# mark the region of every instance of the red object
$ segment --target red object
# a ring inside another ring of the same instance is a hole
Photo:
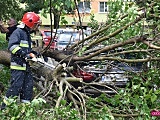
[[[160,110],[153,110],[149,113],[151,113],[151,116],[160,116]]]
[[[29,12],[25,13],[22,19],[22,22],[25,24],[30,28],[31,28],[35,25],[33,24],[40,24],[41,23],[40,18],[36,13],[32,12]]]
[[[94,74],[92,73],[87,72],[80,70],[75,70],[74,72],[73,70],[73,75],[78,78],[82,78],[84,82],[90,82],[94,80]]]
[[[43,30],[42,32],[41,30],[42,39],[43,37],[44,47],[47,47],[51,40],[51,31],[49,30]],[[56,47],[56,43],[57,37],[53,36],[55,35],[54,31],[52,34],[52,39],[54,39],[51,44],[50,48],[53,49],[57,48]]]

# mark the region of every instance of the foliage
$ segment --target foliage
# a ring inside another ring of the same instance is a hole
[[[90,99],[90,101],[88,101],[87,106],[90,110],[91,111],[88,117],[93,119],[101,119],[99,118],[108,119],[114,119],[118,118],[119,119],[123,119],[124,117],[127,119],[132,119],[133,116],[131,115],[135,115],[134,118],[134,119],[139,120],[143,119],[148,120],[154,120],[158,119],[156,117],[152,117],[150,113],[153,110],[159,110],[160,108],[159,102],[160,98],[160,94],[159,85],[158,80],[159,82],[159,78],[158,78],[160,70],[158,69],[154,69],[156,70],[151,70],[146,73],[142,73],[141,75],[135,75],[126,88],[120,90],[119,93],[114,96],[110,98],[106,97],[106,95],[104,94],[97,98],[97,102],[105,102],[106,104],[106,106],[100,110],[98,109],[96,109],[96,103],[94,99]],[[141,77],[145,76],[145,80]]]
[[[8,67],[0,65],[0,82],[2,82],[5,87],[7,87],[9,82],[10,76],[10,71]]]
[[[148,119],[146,120],[152,119],[156,119],[155,117],[151,117],[150,112],[155,109],[160,109],[159,103],[160,97],[160,90],[158,89],[157,89],[159,85],[157,82],[159,81],[159,78],[158,78],[160,70],[156,69],[154,70],[150,70],[146,73],[143,73],[140,75],[133,77],[132,81],[131,81],[129,86],[124,89],[123,89],[116,95],[112,98],[107,100],[106,102],[113,104],[111,105],[114,109],[111,111],[118,112],[118,114],[124,114],[127,112],[128,114],[137,113],[140,115],[141,114],[143,119]],[[142,117],[138,116],[136,117],[139,119]],[[145,79],[143,78],[145,75]]]
[[[91,14],[90,17],[90,23],[88,23],[88,27],[89,27],[94,30],[97,30],[98,28],[98,21],[93,18],[95,18],[94,14]]]
[[[8,67],[1,65],[0,66],[0,82],[2,82],[6,87],[8,84],[8,83],[10,76],[10,72]],[[7,42],[5,38],[5,34],[0,34],[0,51],[2,49],[6,49],[7,47]]]
[[[25,3],[25,12],[32,11],[36,12],[34,13],[39,13],[40,9],[41,11],[43,7],[44,9],[45,7],[44,1],[45,2],[44,0],[39,0],[38,2],[35,0],[22,0],[19,2],[24,3]]]
[[[68,104],[67,106],[66,102],[67,103],[64,99],[63,102],[62,100],[63,104],[61,107],[57,108],[54,109],[54,112],[53,117],[57,119],[64,119],[64,118],[68,120],[74,120],[72,119],[76,120],[80,120],[81,119],[79,115],[78,117],[78,111],[74,108],[72,108],[72,103]]]
[[[0,18],[5,21],[6,20],[11,17],[15,18],[17,21],[21,19],[22,17],[22,15],[24,12],[22,8],[20,8],[20,2],[17,0],[1,0],[0,3],[0,16],[1,14]]]
[[[158,89],[159,85],[159,78],[160,70],[158,69],[153,69],[155,70],[150,70],[146,73],[142,73],[141,75],[134,75],[134,77],[132,80],[125,89],[121,89],[118,94],[115,95],[110,98],[109,98],[104,94],[103,93],[100,97],[94,98],[90,98],[86,103],[86,107],[90,109],[87,113],[87,118],[88,120],[97,119],[95,120],[102,119],[107,119],[111,120],[118,119],[123,119],[125,115],[126,120],[127,119],[131,119],[134,117],[134,119],[139,120],[143,119],[148,120],[153,119],[151,120],[156,120],[157,118],[150,115],[150,111],[160,109],[159,103],[160,97],[160,90],[155,88],[157,87]],[[83,118],[78,115],[78,111],[76,109],[72,108],[73,103],[69,103],[65,100],[61,100],[62,105],[58,108],[53,108],[54,106],[51,107],[46,104],[46,101],[41,98],[35,99],[30,103],[29,104],[19,103],[18,102],[18,105],[16,100],[12,98],[11,98],[7,100],[7,109],[2,112],[0,112],[0,116],[2,120],[6,120],[9,119],[13,120],[17,120],[20,118],[24,120],[36,119],[43,120],[45,119],[50,120],[56,119],[79,120],[83,120],[81,119]],[[96,103],[98,102],[100,103],[105,101],[106,105],[102,107],[104,108],[99,109]],[[143,78],[145,75],[145,79]]]
[[[0,32],[0,50],[3,49],[7,48],[7,42],[5,38],[7,36],[5,34],[1,34]]]
[[[46,102],[43,98],[33,99],[31,103],[20,103],[14,98],[10,98],[5,102],[7,105],[7,106],[5,110],[1,111],[0,110],[0,114],[1,120],[9,120],[7,119],[16,120],[20,119],[27,120],[46,120],[51,120],[56,119],[56,120],[60,119],[73,120],[80,120],[80,119],[77,114],[79,113],[74,109],[71,108],[72,104],[71,104],[67,106],[62,106],[59,108],[53,109],[51,106],[50,110],[47,106],[46,108]],[[44,109],[45,107],[46,109],[46,110]],[[43,111],[42,109],[43,107]]]
[[[42,114],[40,113],[44,111],[40,111],[42,107],[45,103],[45,100],[41,99],[42,98],[35,99],[30,103],[20,103],[18,104],[16,99],[14,98],[10,98],[5,101],[5,102],[7,106],[5,110],[1,111],[0,114],[1,120],[8,120],[8,119],[12,120],[16,120],[20,119],[25,120],[35,120],[37,119],[42,120],[45,118],[40,118],[43,116],[38,117],[39,115],[37,114]]]
[[[25,11],[33,11],[37,13],[39,13],[45,17],[47,17],[46,14],[53,13],[54,17],[54,28],[57,28],[57,26],[59,27],[59,20],[60,18],[58,17],[62,16],[61,18],[61,22],[60,24],[67,24],[67,22],[64,18],[63,16],[68,13],[74,13],[73,11],[75,8],[74,1],[72,0],[41,0],[38,2],[35,0],[23,0],[20,2],[25,3],[26,3],[26,7]],[[50,16],[50,20],[52,17],[53,16]]]
[[[106,31],[108,32],[105,32],[109,34],[112,33],[117,29],[122,28],[123,26],[136,19],[138,13],[137,9],[138,9],[137,5],[133,2],[134,3],[129,3],[121,1],[113,2],[110,0],[108,4],[109,13],[108,16],[109,20],[108,18],[107,24],[109,24],[115,20],[117,20],[123,16],[127,14],[128,14],[128,18],[127,16],[126,18],[121,20],[112,26],[112,28]],[[132,37],[132,36],[139,35],[140,35],[142,28],[143,23],[142,25],[142,23],[143,21],[136,24],[132,25],[126,29],[124,30],[115,37],[115,38],[117,42],[119,41],[123,41],[128,39]]]

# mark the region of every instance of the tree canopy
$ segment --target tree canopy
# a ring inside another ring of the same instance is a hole
[[[17,0],[1,0],[0,3],[0,16],[1,14],[0,18],[3,20],[6,20],[11,17],[11,18],[15,18],[16,20],[20,20],[22,18],[23,12],[24,14],[23,8],[20,7],[20,2]]]

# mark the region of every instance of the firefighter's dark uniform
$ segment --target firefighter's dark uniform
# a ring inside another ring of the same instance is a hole
[[[31,51],[32,50],[31,45],[32,42],[30,36],[29,28],[24,27],[21,28],[17,27],[17,28],[10,37],[9,40],[8,48],[11,53],[11,67],[10,65],[11,73],[11,85],[8,89],[6,95],[7,98],[15,96],[19,96],[20,94],[20,99],[23,101],[30,101],[32,97],[33,91],[33,79],[29,64],[26,62],[25,57],[27,53],[28,55]]]

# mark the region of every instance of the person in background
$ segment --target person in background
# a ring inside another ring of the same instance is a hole
[[[14,18],[10,18],[8,22],[7,21],[8,27],[4,27],[3,23],[0,19],[0,29],[1,33],[6,33],[6,40],[8,41],[10,36],[17,27],[17,23],[15,19]]]
[[[6,105],[5,102],[8,98],[12,97],[16,97],[20,96],[20,101],[24,103],[28,103],[31,101],[33,92],[33,77],[32,75],[30,66],[27,60],[30,59],[32,59],[38,53],[34,51],[33,51],[31,47],[31,43],[32,43],[30,35],[31,33],[31,31],[36,30],[39,25],[41,22],[40,18],[36,13],[32,12],[28,12],[23,15],[22,22],[21,24],[17,26],[17,28],[11,35],[9,39],[8,48],[11,53],[11,62],[10,66],[11,72],[11,76],[10,80],[11,84],[7,91],[5,96],[4,99],[4,103],[2,103],[1,110],[5,109]]]

